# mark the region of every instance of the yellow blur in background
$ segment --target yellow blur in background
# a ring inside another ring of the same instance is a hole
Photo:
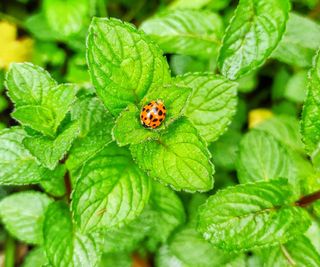
[[[33,39],[26,37],[17,39],[17,29],[16,25],[10,23],[5,21],[0,21],[0,69],[7,69],[12,62],[22,62],[30,60],[32,56],[33,46]]]

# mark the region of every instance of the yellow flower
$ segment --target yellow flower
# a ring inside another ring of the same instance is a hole
[[[261,108],[258,109],[255,109],[250,111],[249,113],[248,124],[249,128],[253,128],[254,127],[265,120],[270,118],[274,115],[273,114],[270,110]]]
[[[22,62],[30,60],[32,55],[33,40],[29,38],[25,38],[17,39],[17,29],[16,25],[9,23],[5,21],[0,21],[0,69],[9,67],[10,63],[15,62]]]

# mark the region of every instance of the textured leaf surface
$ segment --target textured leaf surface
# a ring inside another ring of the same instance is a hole
[[[312,158],[316,157],[319,152],[320,134],[320,122],[319,118],[320,114],[320,58],[319,51],[314,59],[313,66],[309,73],[309,80],[307,96],[304,105],[302,114],[301,125],[301,130],[303,137],[303,142],[304,140],[306,150]]]
[[[33,249],[27,254],[21,267],[42,267],[49,263],[48,262],[47,257],[46,257],[44,249],[41,247],[37,247]]]
[[[259,182],[252,184],[239,185],[227,188],[219,191],[208,199],[206,203],[199,208],[199,214],[198,229],[203,233],[204,237],[218,247],[228,250],[248,250],[258,247],[274,245],[285,242],[306,231],[310,223],[310,218],[305,210],[291,205],[292,197],[291,189],[285,180],[273,180],[268,182]]]
[[[221,18],[216,14],[208,11],[194,10],[177,10],[169,12],[167,11],[159,14],[143,22],[140,28],[149,35],[150,35],[153,40],[157,42],[166,53],[174,53],[186,55],[207,57],[217,53],[217,48],[219,47],[221,40],[223,28],[223,24]]]
[[[77,135],[79,131],[79,126],[76,122],[67,126],[62,132],[58,134],[56,138],[53,139],[49,137],[39,135],[28,137],[26,137],[23,141],[24,146],[28,149],[30,153],[36,157],[44,166],[52,170],[56,167],[58,163],[63,157],[70,148]]]
[[[131,151],[134,158],[142,169],[148,172],[151,177],[165,184],[168,184],[176,190],[197,191],[209,191],[213,186],[213,178],[212,176],[214,171],[212,163],[210,161],[211,156],[204,141],[198,135],[197,131],[187,119],[183,118],[170,125],[167,131],[156,140],[149,140],[139,144],[131,146]]]
[[[80,168],[87,160],[98,152],[106,145],[112,141],[111,130],[114,125],[114,120],[110,113],[105,108],[100,100],[95,97],[86,96],[78,101],[71,110],[72,118],[79,121],[80,127],[80,135],[73,144],[68,154],[68,158],[66,164],[69,170],[73,172]]]
[[[228,254],[216,248],[202,237],[195,229],[191,228],[183,228],[183,229],[175,233],[173,237],[170,240],[168,244],[161,247],[157,256],[156,260],[157,266],[162,267],[172,266],[191,267],[197,266],[206,267],[218,267],[223,266],[229,260],[233,258],[233,255]]]
[[[92,234],[84,235],[78,232],[78,231],[72,223],[72,219],[67,205],[62,202],[53,202],[48,208],[46,212],[43,229],[44,239],[44,246],[49,262],[52,266],[59,266],[72,267],[81,266],[92,267],[97,266],[100,259],[101,240],[98,234]]]
[[[119,253],[105,254],[103,255],[99,266],[102,267],[110,266],[123,267],[132,267],[133,265],[132,259],[131,255],[123,254],[125,253],[121,252]]]
[[[311,243],[305,236],[301,236],[289,242],[278,246],[269,248],[262,251],[262,255],[264,263],[264,266],[269,267],[282,267],[299,266],[303,266],[316,267],[320,265],[320,256],[313,245]]]
[[[290,183],[294,184],[298,181],[295,180],[296,170],[290,157],[286,149],[271,135],[261,131],[253,130],[246,134],[241,141],[239,149],[239,152],[237,164],[237,170],[239,181],[243,183],[258,181],[266,181],[271,179],[284,178],[288,179]]]
[[[66,170],[65,166],[63,165],[59,165],[52,171],[48,169],[47,168],[43,174],[43,176],[46,178],[40,182],[41,187],[43,188],[45,192],[52,196],[56,197],[60,197],[64,195],[65,195],[66,191],[64,177]]]
[[[210,74],[192,73],[177,77],[176,81],[180,84],[191,87],[193,91],[187,108],[186,115],[204,138],[209,142],[215,141],[220,135],[226,131],[227,127],[231,122],[231,120],[236,111],[237,99],[237,83],[229,81],[221,76]]]
[[[223,44],[220,51],[219,60],[220,69],[223,75],[233,80],[255,69],[263,64],[278,44],[284,32],[290,6],[289,1],[285,0],[281,1],[275,0],[240,0],[234,15],[223,39]]]
[[[73,194],[72,208],[75,220],[84,231],[91,230],[95,228],[108,228],[115,227],[133,220],[141,213],[148,200],[150,191],[150,183],[149,179],[133,162],[130,153],[127,149],[117,147],[116,143],[110,143],[107,147],[86,163],[81,173]]]
[[[312,20],[294,13],[290,13],[285,33],[277,49],[273,52],[272,57],[277,59],[285,63],[301,67],[307,67],[312,65],[312,59],[316,51],[320,45],[320,28],[319,24]]]
[[[20,185],[25,184],[36,183],[42,180],[42,176],[43,168],[38,165],[35,159],[25,147],[23,146],[22,141],[26,136],[26,133],[22,129],[18,127],[7,129],[0,131],[0,183],[4,185],[13,184]]]
[[[117,115],[130,103],[138,104],[147,91],[154,88],[159,84],[167,83],[170,78],[170,74],[168,68],[168,64],[158,48],[142,33],[137,30],[131,25],[115,19],[104,19],[94,18],[90,26],[87,44],[88,48],[87,53],[88,63],[92,81],[96,89],[99,96],[113,115]]]
[[[39,192],[31,191],[26,191],[24,192],[16,193],[9,196],[3,199],[0,203],[0,215],[3,222],[7,230],[14,236],[18,239],[30,244],[40,244],[43,242],[42,231],[43,221],[45,212],[47,208],[52,201],[47,195]]]

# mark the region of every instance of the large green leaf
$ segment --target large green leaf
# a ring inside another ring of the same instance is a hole
[[[231,122],[231,120],[236,111],[237,99],[237,83],[229,81],[223,77],[212,74],[191,73],[182,76],[178,76],[176,79],[178,83],[192,88],[193,90],[189,103],[187,107],[186,115],[197,129],[204,139],[209,142],[215,141],[220,135],[226,131],[227,127]]]
[[[91,24],[87,41],[87,58],[92,81],[100,98],[113,115],[117,115],[130,103],[138,104],[139,102],[149,89],[153,89],[160,85],[169,81],[170,77],[167,61],[163,56],[160,49],[153,43],[141,32],[128,23],[124,23],[119,20],[111,19],[94,18]]]
[[[86,266],[87,267],[95,267],[100,260],[101,246],[102,243],[99,235],[94,233],[85,235],[79,232],[77,228],[73,225],[71,216],[68,205],[62,202],[53,202],[48,208],[45,214],[43,229],[45,251],[50,264],[55,267],[61,266],[68,267]]]
[[[271,54],[279,42],[285,30],[286,23],[290,6],[289,0],[240,0],[234,15],[230,22],[229,26],[223,39],[223,44],[220,51],[219,60],[220,69],[223,75],[233,80],[238,78],[261,66]]]
[[[0,214],[2,221],[9,232],[18,239],[31,244],[41,244],[43,241],[42,233],[42,229],[44,217],[45,212],[47,208],[52,201],[47,195],[39,192],[31,191],[26,191],[24,192],[16,193],[4,198],[0,203]]]
[[[38,247],[34,248],[29,252],[28,253],[24,259],[22,267],[42,267],[47,265],[48,264],[48,260],[45,254],[43,247]]]
[[[198,134],[196,129],[186,118],[182,118],[174,123],[156,140],[147,140],[139,144],[131,145],[131,151],[134,158],[140,167],[146,171],[153,178],[165,184],[168,184],[176,190],[197,191],[209,191],[213,186],[213,176],[214,169],[210,160],[211,156],[206,146],[206,144]]]
[[[124,148],[119,148],[115,143],[111,143],[86,163],[83,169],[73,192],[72,205],[75,220],[79,225],[82,230],[86,231],[99,228],[109,228],[119,226],[136,218],[142,211],[148,201],[150,190],[150,180],[134,163],[128,150]]]
[[[153,40],[157,42],[166,53],[172,53],[202,57],[206,58],[216,54],[221,41],[223,28],[222,19],[216,14],[208,11],[198,10],[178,10],[174,11],[166,11],[148,19],[143,22],[140,28],[149,35],[150,35]]]
[[[3,129],[0,133],[0,184],[6,185],[11,184],[19,185],[26,184],[36,183],[43,179],[43,173],[44,169],[40,166],[38,164],[35,159],[25,147],[23,146],[22,141],[26,136],[26,134],[24,130],[18,127],[14,127],[9,129]]]
[[[226,250],[249,250],[253,248],[274,245],[285,242],[301,234],[306,231],[310,224],[310,219],[308,213],[302,208],[293,206],[292,192],[286,181],[287,180],[272,180],[268,182],[258,182],[250,184],[239,185],[227,188],[219,191],[208,199],[206,203],[199,208],[198,228],[203,234],[205,238],[215,245]]]

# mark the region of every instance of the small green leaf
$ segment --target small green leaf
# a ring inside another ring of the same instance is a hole
[[[41,247],[35,247],[37,248],[33,248],[26,256],[22,265],[22,267],[43,267],[47,265],[48,264],[48,260],[45,254],[45,252],[43,248]]]
[[[233,186],[219,191],[214,195],[208,198],[207,202],[199,208],[198,229],[204,236],[208,240],[216,246],[228,250],[249,250],[257,247],[270,246],[285,242],[301,234],[307,230],[310,224],[310,219],[308,214],[303,208],[292,206],[291,200],[293,203],[291,189],[285,180],[272,180],[268,182],[259,182],[248,184]]]
[[[157,132],[143,127],[139,117],[140,116],[140,112],[136,106],[130,103],[129,105],[119,116],[116,121],[115,126],[113,129],[113,135],[119,146],[124,146],[130,144],[137,144],[142,142],[147,139],[155,138],[158,136]]]
[[[166,11],[148,19],[143,22],[140,28],[149,35],[150,35],[153,40],[157,42],[164,52],[168,53],[172,53],[202,57],[206,58],[213,55],[217,54],[217,49],[220,45],[223,29],[223,24],[221,18],[215,13],[203,10],[176,10],[171,12]]]
[[[299,15],[295,13],[290,13],[289,18],[284,36],[278,46],[271,56],[276,59],[282,62],[292,65],[300,67],[308,67],[312,65],[312,59],[320,45],[320,27],[318,23],[304,16]]]
[[[199,266],[204,267],[218,267],[225,266],[224,264],[233,259],[235,255],[228,254],[216,248],[202,237],[194,228],[186,227],[175,233],[168,243],[160,248],[156,260],[158,267],[164,267],[173,266],[169,263],[176,262],[176,266],[189,267]]]
[[[230,22],[229,26],[223,39],[223,44],[220,51],[219,60],[219,64],[222,74],[232,80],[236,79],[246,74],[262,65],[271,54],[278,44],[285,30],[286,23],[291,3],[287,0],[277,1],[279,0],[240,0],[234,15]]]
[[[302,103],[305,99],[307,88],[307,80],[308,82],[307,76],[308,72],[305,70],[301,70],[294,74],[289,80],[284,92],[284,97],[289,100],[298,103]]]
[[[56,85],[55,81],[51,78],[47,72],[40,68],[29,63],[17,63],[12,64],[7,75],[7,86],[9,90],[8,93],[15,104],[16,108],[12,114],[13,117],[22,124],[42,133],[48,136],[54,136],[60,124],[69,110],[75,96],[77,89],[76,85],[66,84]]]
[[[140,167],[146,171],[153,178],[165,184],[168,184],[176,190],[184,190],[192,192],[197,191],[209,191],[213,186],[213,176],[214,168],[210,161],[211,155],[207,148],[205,143],[199,135],[197,131],[191,123],[186,118],[182,118],[174,123],[156,140],[148,140],[136,145],[131,145],[131,151],[134,158]]]
[[[285,147],[280,144],[273,136],[264,132],[256,130],[252,130],[244,136],[240,143],[239,152],[237,163],[237,168],[238,178],[241,183],[244,183],[258,181],[266,181],[279,178],[279,177],[288,179],[291,184],[294,185],[298,182],[296,178],[296,169]]]
[[[193,92],[190,98],[190,101],[187,107],[186,115],[191,121],[205,140],[209,142],[215,141],[218,137],[226,131],[227,127],[231,122],[231,120],[236,111],[237,99],[237,83],[228,80],[221,76],[210,74],[191,73],[183,76],[179,76],[175,79],[178,83],[192,88]]]
[[[3,222],[7,230],[14,236],[18,239],[30,244],[41,244],[43,241],[42,233],[42,229],[44,214],[47,208],[52,201],[48,196],[42,193],[33,191],[26,191],[24,192],[16,193],[9,196],[3,199],[0,203],[0,215]]]
[[[319,51],[314,59],[313,66],[309,73],[309,79],[307,96],[304,105],[302,114],[301,125],[301,131],[303,136],[303,140],[305,144],[305,148],[308,154],[314,159],[319,155],[320,141],[320,119],[319,121],[320,111],[320,60]]]
[[[35,159],[25,147],[23,146],[22,141],[26,136],[26,134],[24,130],[18,127],[14,127],[9,129],[4,129],[0,131],[0,183],[3,185],[19,185],[36,183],[43,179],[43,173],[44,169],[38,165]]]
[[[154,44],[141,32],[128,23],[124,23],[119,20],[111,19],[94,18],[91,24],[87,41],[87,58],[92,82],[96,89],[99,96],[103,101],[108,110],[114,115],[118,115],[130,103],[138,104],[149,89],[153,89],[160,85],[168,82],[170,78],[170,74],[167,62],[158,47]]]
[[[100,237],[97,233],[85,235],[80,233],[72,223],[72,219],[67,204],[60,202],[53,202],[48,208],[45,214],[43,229],[44,241],[44,248],[50,264],[53,266],[63,266],[68,267],[81,266],[92,267],[97,266],[100,260],[100,254],[102,242]]]
[[[57,197],[61,197],[65,195],[66,191],[64,179],[64,176],[66,172],[66,169],[64,165],[59,165],[52,171],[48,170],[48,169],[44,172],[43,176],[47,178],[39,183],[46,193],[52,196]]]
[[[87,0],[43,0],[43,8],[46,20],[50,28],[55,34],[61,38],[65,38],[78,33],[85,27],[89,24],[89,5]]]
[[[82,230],[87,231],[99,228],[108,228],[115,227],[133,220],[141,213],[149,198],[150,188],[150,179],[133,163],[130,153],[127,149],[117,147],[116,143],[111,143],[86,163],[79,178],[73,193],[72,209],[74,214],[74,218]]]
[[[105,108],[102,103],[97,97],[85,96],[75,103],[71,110],[72,120],[78,120],[80,127],[80,135],[74,142],[68,154],[68,158],[66,162],[67,168],[73,172],[77,171],[87,160],[99,151],[105,146],[112,141],[111,131],[114,124],[114,120],[110,113]]]
[[[56,167],[58,163],[64,156],[68,150],[69,150],[79,131],[79,126],[77,122],[73,122],[63,129],[61,133],[59,133],[55,138],[45,137],[47,136],[38,135],[27,137],[22,141],[24,145],[30,152],[34,156],[46,167],[52,170]]]
[[[133,265],[133,263],[131,255],[127,254],[126,254],[123,252],[118,252],[120,253],[115,253],[103,254],[102,257],[101,261],[99,266],[102,267],[110,266],[111,267],[113,266],[118,267],[132,267]]]
[[[280,267],[301,266],[316,267],[320,265],[320,256],[319,254],[309,240],[309,239],[304,236],[299,237],[292,240],[287,243],[276,246],[275,247],[271,247],[262,251],[262,256],[265,267]]]

